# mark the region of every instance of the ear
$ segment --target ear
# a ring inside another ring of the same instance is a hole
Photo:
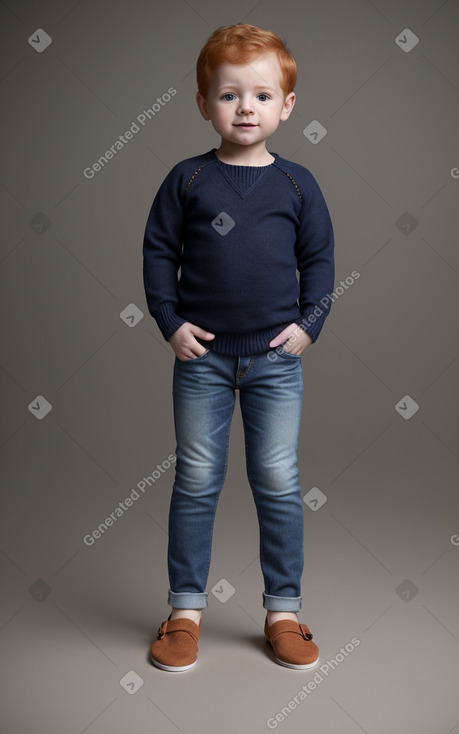
[[[206,100],[200,92],[197,92],[196,97],[196,101],[201,114],[206,121],[210,120],[210,116],[207,109],[207,104]]]
[[[293,91],[286,96],[280,118],[283,121],[287,120],[291,113],[293,109],[296,100],[296,96]]]

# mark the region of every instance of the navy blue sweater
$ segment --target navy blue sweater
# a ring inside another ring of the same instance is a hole
[[[293,322],[301,324],[315,342],[330,310],[321,303],[331,303],[327,296],[334,288],[333,230],[327,206],[315,178],[306,168],[272,153],[276,160],[265,166],[236,166],[219,161],[214,148],[207,153],[184,160],[174,166],[161,185],[152,204],[146,227],[143,246],[143,276],[148,307],[166,341],[187,320],[217,335],[213,341],[201,341],[207,348],[228,355],[245,356],[269,350],[269,342],[284,328]]]

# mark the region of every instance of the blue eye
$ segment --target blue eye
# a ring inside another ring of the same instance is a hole
[[[226,101],[232,101],[232,99],[227,99],[228,97],[233,98],[235,98],[235,95],[231,93],[227,93],[222,96],[222,98]]]
[[[265,94],[266,93],[262,93],[258,95],[258,98],[263,98],[265,99],[260,99],[260,101],[267,101],[269,99],[269,95]]]

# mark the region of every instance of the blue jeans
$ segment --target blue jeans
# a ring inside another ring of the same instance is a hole
[[[174,416],[177,446],[177,462],[169,515],[168,571],[170,585],[168,603],[175,608],[201,609],[206,607],[208,594],[205,590],[210,564],[214,517],[226,473],[230,426],[235,404],[235,390],[239,390],[245,440],[247,474],[256,507],[260,534],[260,562],[264,580],[263,607],[269,610],[298,612],[301,607],[301,577],[303,569],[303,507],[297,467],[297,448],[301,416],[303,385],[301,358],[279,349],[247,357],[226,356],[209,350],[204,355],[188,361],[175,360],[173,382]]]

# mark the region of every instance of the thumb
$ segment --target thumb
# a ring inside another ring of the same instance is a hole
[[[209,341],[215,338],[215,335],[212,333],[207,331],[196,325],[193,325],[191,331],[193,335],[205,340]]]

